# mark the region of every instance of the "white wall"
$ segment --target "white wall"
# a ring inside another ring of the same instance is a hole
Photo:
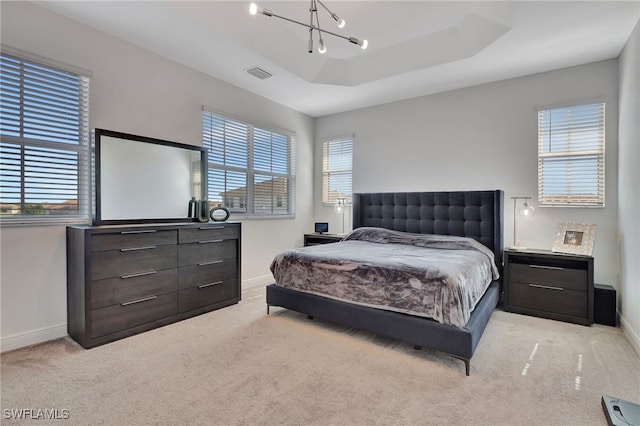
[[[308,188],[312,187],[313,149],[312,143],[314,123],[312,118],[193,70],[26,2],[1,2],[1,40],[5,45],[91,71],[93,75],[90,86],[90,127],[107,129],[201,146],[202,104],[246,119],[292,131],[297,134],[297,212],[296,219],[262,220],[245,220],[242,226],[242,277],[244,286],[264,283],[270,280],[269,264],[278,251],[302,244],[303,234],[312,229],[313,201]],[[66,275],[65,228],[61,226],[3,228],[0,235],[1,259],[1,335],[2,351],[66,335]]]
[[[619,252],[621,267],[621,273],[619,291],[619,308],[622,326],[625,333],[634,344],[636,351],[640,354],[640,190],[640,23],[636,27],[620,56],[619,143],[619,172],[618,177],[619,217]]]
[[[618,74],[617,59],[600,62],[382,105],[324,117],[316,119],[315,200],[316,220],[326,219],[335,222],[336,218],[331,209],[322,205],[319,199],[321,180],[321,142],[332,136],[355,133],[353,190],[359,192],[501,189],[505,191],[505,247],[513,244],[513,204],[510,196],[532,196],[536,208],[537,180],[537,108],[600,99],[606,101],[606,207],[595,209],[573,208],[538,208],[533,222],[519,220],[517,235],[523,246],[551,249],[557,222],[593,223],[597,225],[596,241],[593,254],[595,258],[595,281],[619,288],[619,268],[617,252],[617,168]]]

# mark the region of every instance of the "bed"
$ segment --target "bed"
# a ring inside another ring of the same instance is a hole
[[[353,227],[356,232],[361,228],[375,228],[403,233],[459,237],[465,237],[481,243],[492,255],[497,271],[483,291],[473,303],[467,316],[456,316],[456,320],[442,321],[401,309],[377,307],[375,303],[354,302],[302,289],[285,287],[277,281],[266,288],[267,314],[271,306],[282,307],[306,314],[311,318],[315,317],[402,341],[420,348],[428,348],[449,354],[464,361],[466,375],[470,375],[470,361],[493,311],[500,301],[503,245],[503,192],[499,190],[481,191],[425,192],[366,193],[353,195]],[[296,251],[318,251],[317,247],[308,247]],[[322,250],[337,247],[341,242],[327,245]]]

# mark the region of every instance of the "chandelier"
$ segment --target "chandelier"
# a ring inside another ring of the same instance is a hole
[[[310,0],[310,5],[309,10],[310,16],[308,24],[282,16],[274,13],[270,10],[260,7],[255,3],[251,3],[249,10],[251,15],[262,14],[269,17],[276,17],[305,27],[309,29],[309,35],[308,52],[312,54],[314,41],[313,39],[314,31],[317,31],[319,41],[318,52],[323,54],[327,51],[322,34],[329,34],[346,40],[361,47],[363,50],[367,48],[369,42],[365,39],[361,40],[357,38],[344,36],[333,32],[321,29],[320,25],[317,5],[322,6],[330,16],[337,24],[338,28],[342,29],[346,25],[345,20],[340,18],[337,14],[333,13],[321,0]]]

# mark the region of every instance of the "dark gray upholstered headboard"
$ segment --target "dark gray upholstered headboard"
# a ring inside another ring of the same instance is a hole
[[[498,268],[502,271],[503,241],[503,201],[504,195],[502,190],[483,191],[423,192],[365,193],[353,193],[353,228],[370,226],[415,233],[463,236],[473,238],[493,250]]]

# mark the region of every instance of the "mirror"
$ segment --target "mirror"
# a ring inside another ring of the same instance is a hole
[[[206,180],[201,177],[206,176],[207,154],[206,148],[100,129],[95,129],[95,208],[94,225],[112,224],[170,222],[192,222],[198,220],[188,215],[190,199],[205,200],[207,196]]]

